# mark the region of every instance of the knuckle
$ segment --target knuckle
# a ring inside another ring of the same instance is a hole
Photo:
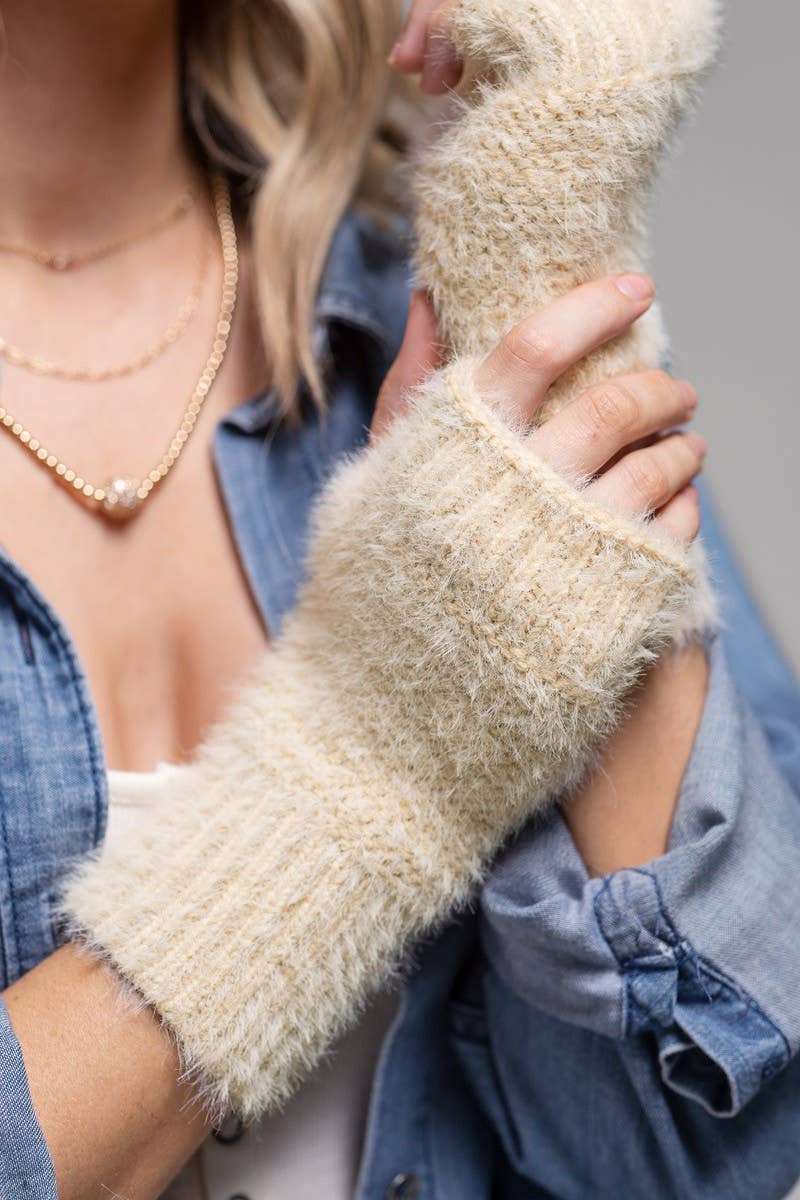
[[[617,384],[604,384],[591,389],[587,395],[589,411],[589,422],[596,431],[624,435],[633,431],[636,427],[639,416],[639,404],[634,395],[627,389]]]
[[[659,500],[665,493],[667,489],[667,482],[666,475],[662,467],[648,455],[644,454],[631,457],[626,465],[626,475],[628,488],[635,498],[646,504],[651,504]]]
[[[518,325],[508,333],[505,340],[506,349],[511,358],[529,369],[544,370],[554,369],[558,361],[558,348],[553,339],[542,331],[532,326]]]
[[[670,394],[674,391],[678,391],[676,382],[669,373],[662,369],[653,369],[647,373],[647,377],[656,391],[660,394]]]
[[[674,379],[666,371],[655,369],[646,374],[645,379],[653,404],[657,406],[656,410],[665,408],[674,409],[676,401],[680,400],[680,392]]]

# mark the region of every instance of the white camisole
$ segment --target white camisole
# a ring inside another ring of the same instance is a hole
[[[322,1064],[281,1113],[242,1132],[235,1121],[226,1121],[218,1137],[209,1137],[164,1194],[163,1200],[271,1200],[350,1200],[355,1191],[372,1080],[383,1039],[397,1008],[397,996],[386,992],[373,1003],[358,1026],[338,1044],[332,1056]],[[106,843],[122,847],[139,822],[156,818],[151,810],[163,793],[160,786],[167,774],[181,771],[182,767],[163,763],[153,772],[109,771],[109,813]]]

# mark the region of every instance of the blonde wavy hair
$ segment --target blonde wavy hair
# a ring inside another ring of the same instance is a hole
[[[264,342],[271,373],[285,416],[298,416],[301,379],[319,405],[324,404],[324,385],[312,342],[312,313],[319,282],[334,230],[345,208],[353,203],[384,219],[406,204],[396,169],[416,117],[416,107],[404,85],[393,81],[385,60],[402,21],[404,0],[183,0],[181,14],[184,111],[189,132],[210,165],[226,171],[248,213]]]

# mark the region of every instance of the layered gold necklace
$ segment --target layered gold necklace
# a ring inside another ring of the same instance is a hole
[[[185,190],[168,210],[142,229],[118,238],[100,243],[88,250],[76,252],[56,252],[46,251],[23,242],[0,239],[0,253],[13,254],[27,259],[48,270],[59,272],[65,272],[100,260],[154,236],[188,215],[194,205],[194,194],[189,190]]]
[[[203,229],[200,250],[197,257],[196,277],[188,294],[167,327],[152,343],[134,356],[122,362],[100,367],[84,366],[68,366],[28,352],[21,347],[0,336],[0,356],[8,363],[36,375],[74,382],[104,382],[125,377],[141,370],[166,352],[185,332],[198,309],[209,265],[209,242]]]
[[[211,180],[211,194],[222,254],[222,279],[217,319],[211,349],[183,413],[180,423],[160,460],[140,479],[120,473],[98,487],[63,461],[49,449],[6,408],[0,405],[0,428],[14,438],[77,499],[97,513],[112,520],[125,520],[136,514],[174,467],[193,432],[205,402],[224,360],[236,304],[239,270],[237,240],[228,186],[222,175],[214,175]]]

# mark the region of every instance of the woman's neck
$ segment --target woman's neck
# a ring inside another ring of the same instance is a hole
[[[173,200],[191,176],[190,157],[181,132],[176,28],[178,0],[71,0],[67,5],[61,0],[3,0],[0,57],[0,239],[20,240],[47,248],[79,250],[109,235],[142,225]]]

